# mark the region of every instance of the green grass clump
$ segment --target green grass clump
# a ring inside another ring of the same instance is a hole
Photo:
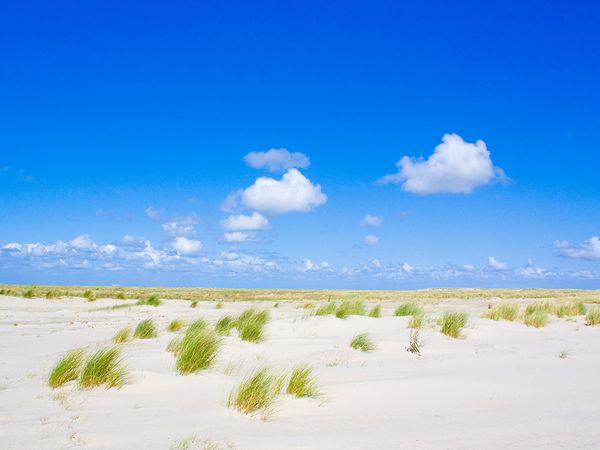
[[[316,382],[312,374],[312,367],[305,365],[294,368],[290,377],[286,390],[287,394],[297,397],[317,397],[319,393]]]
[[[48,290],[45,295],[46,299],[54,299],[59,297],[59,293],[56,291],[52,290]]]
[[[257,370],[244,378],[239,386],[228,395],[227,406],[235,409],[244,414],[253,415],[260,413],[263,420],[268,418],[272,411],[273,405],[275,400],[281,391],[281,379],[269,372],[265,367]]]
[[[23,297],[26,298],[30,299],[34,298],[34,296],[35,294],[33,289],[28,289],[23,293]]]
[[[190,303],[190,307],[192,308],[196,308],[198,304],[198,301],[193,301]]]
[[[302,306],[303,309],[313,309],[315,306],[316,305],[312,302],[305,302]]]
[[[273,308],[279,308],[279,302],[277,302],[273,304]]]
[[[525,309],[525,316],[536,312],[553,313],[555,307],[553,303],[549,301],[541,301],[528,304]]]
[[[586,325],[590,326],[599,325],[600,325],[600,307],[594,307],[589,309],[586,315]]]
[[[364,333],[358,335],[354,337],[350,343],[350,347],[354,349],[359,350],[363,352],[369,352],[375,350],[375,346],[368,334]]]
[[[176,368],[179,374],[185,375],[198,372],[209,367],[213,364],[221,346],[221,340],[213,331],[205,327],[206,328],[189,328],[186,332],[181,341],[176,343],[173,352],[176,356]]]
[[[155,338],[158,335],[156,325],[152,319],[147,319],[140,322],[137,326],[134,332],[134,338],[145,339]]]
[[[218,320],[215,325],[215,331],[218,335],[223,336],[227,336],[231,333],[231,329],[235,327],[236,321],[235,317],[229,315],[225,315]]]
[[[417,303],[413,302],[407,302],[398,306],[394,313],[395,316],[414,316],[419,315],[424,313],[421,308]]]
[[[70,381],[77,379],[79,376],[83,362],[84,356],[84,351],[80,349],[76,349],[70,351],[58,361],[48,376],[48,386],[51,388],[57,388]]]
[[[422,313],[420,314],[412,315],[407,326],[407,328],[416,329],[418,330],[422,328],[425,323],[425,315],[426,314]]]
[[[265,310],[258,312],[253,309],[248,309],[243,311],[235,322],[236,327],[242,340],[257,343],[264,340],[264,328],[269,319],[268,312],[269,311]]]
[[[174,319],[167,325],[166,330],[170,332],[176,332],[182,329],[185,325],[186,324],[185,320],[181,319]]]
[[[81,372],[79,379],[79,388],[88,389],[103,385],[107,388],[120,387],[124,385],[127,381],[127,375],[126,371],[121,365],[120,354],[117,347],[107,347],[99,350],[90,356],[85,363]]]
[[[524,315],[523,319],[523,323],[528,326],[533,326],[531,327],[539,328],[543,327],[548,324],[549,320],[549,314],[546,310],[538,309]]]
[[[217,302],[215,306],[216,309],[222,309],[224,305],[223,306],[223,302]]]
[[[112,340],[114,344],[122,344],[127,342],[131,340],[132,336],[132,331],[130,327],[125,327],[120,330],[113,336]]]
[[[158,295],[154,294],[145,299],[140,299],[137,303],[137,305],[147,305],[156,307],[160,306],[162,302],[161,301]]]
[[[186,331],[187,332],[196,331],[200,331],[205,329],[209,326],[208,322],[203,319],[197,319],[191,323],[188,327]]]
[[[577,316],[586,314],[586,308],[583,302],[565,302],[556,304],[554,309],[554,313],[558,318]]]
[[[123,292],[121,292],[117,294],[116,298],[122,300],[126,300],[126,296],[125,295]]]
[[[482,317],[497,321],[499,320],[516,321],[519,315],[519,303],[500,303],[491,307]]]
[[[337,307],[335,303],[331,302],[329,302],[325,304],[318,307],[314,314],[318,316],[320,316],[331,315],[335,313]]]
[[[438,322],[441,327],[441,332],[446,335],[451,337],[456,338],[460,337],[460,333],[462,328],[466,325],[468,317],[468,313],[459,311],[455,312],[446,311],[441,317]]]
[[[368,316],[373,318],[377,318],[381,317],[381,305],[376,305],[369,311]]]
[[[91,290],[85,290],[82,297],[88,300],[88,302],[91,302],[96,301],[97,298],[95,292]]]
[[[336,317],[343,319],[350,315],[366,315],[365,303],[361,300],[345,300],[338,306],[335,312]]]
[[[167,351],[172,353],[176,356],[178,355],[181,348],[182,337],[176,337],[172,339],[171,340],[166,349]]]

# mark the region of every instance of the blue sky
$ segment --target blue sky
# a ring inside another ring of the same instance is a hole
[[[600,5],[596,2],[454,2],[450,1],[312,2],[57,2],[15,2],[5,5],[0,20],[0,282],[265,287],[356,288],[410,288],[440,286],[600,287],[600,197],[598,135],[600,127]]]

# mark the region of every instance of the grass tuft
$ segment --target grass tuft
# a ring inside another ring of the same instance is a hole
[[[169,332],[176,332],[180,330],[184,327],[186,323],[185,320],[181,319],[174,319],[167,325],[166,330]]]
[[[107,347],[97,351],[89,357],[83,366],[79,380],[79,386],[84,389],[88,389],[103,385],[107,388],[120,387],[124,385],[127,381],[127,372],[121,365],[120,354],[117,347]]]
[[[48,376],[48,386],[51,388],[57,388],[70,381],[77,379],[79,376],[83,362],[84,357],[84,353],[82,349],[76,349],[70,351],[58,361]]]
[[[126,327],[121,329],[113,336],[112,340],[114,344],[122,344],[127,342],[131,340],[132,336],[132,331],[130,327]]]
[[[365,303],[361,300],[345,300],[338,306],[335,312],[336,317],[343,319],[350,315],[366,315]]]
[[[407,328],[416,329],[418,330],[422,328],[425,323],[425,315],[426,314],[422,313],[420,314],[412,315],[407,326]]]
[[[490,308],[483,316],[485,318],[498,321],[499,320],[516,321],[519,315],[519,303],[498,303]]]
[[[336,304],[332,302],[329,302],[325,304],[318,307],[314,314],[317,316],[322,316],[331,315],[335,313],[336,309]]]
[[[35,294],[33,289],[28,289],[23,293],[23,297],[26,298],[30,299],[34,298],[34,296]]]
[[[134,332],[134,338],[145,339],[155,338],[158,335],[156,325],[152,319],[147,319],[140,322],[137,326]]]
[[[91,290],[87,290],[83,293],[83,297],[85,298],[90,302],[96,301],[97,298],[95,292]]]
[[[260,413],[263,420],[267,419],[273,411],[273,405],[276,398],[281,392],[281,382],[279,378],[271,373],[266,368],[262,368],[255,371],[244,378],[238,387],[229,394],[227,402],[227,406],[237,410],[243,414],[254,415]]]
[[[158,295],[154,294],[145,299],[141,299],[135,304],[140,305],[145,305],[157,307],[161,305],[161,301]]]
[[[375,346],[368,334],[364,333],[358,335],[354,337],[350,343],[350,347],[354,349],[359,350],[363,352],[370,352],[374,350]]]
[[[533,314],[537,312],[552,313],[554,310],[554,304],[549,301],[540,301],[528,304],[525,309],[525,315]]]
[[[368,316],[374,318],[380,318],[381,316],[381,305],[376,305],[369,311]]]
[[[215,306],[216,309],[222,309],[224,305],[223,306],[223,302],[217,302]]]
[[[190,307],[192,308],[196,308],[198,304],[198,301],[193,301],[190,303]]]
[[[207,328],[191,328],[190,326],[181,340],[175,342],[173,352],[176,356],[176,368],[179,374],[185,375],[199,372],[212,366],[221,346],[221,340],[213,331]]]
[[[407,302],[398,306],[394,313],[395,316],[415,316],[423,314],[422,308],[418,304],[414,302]]]
[[[229,315],[225,315],[218,320],[215,325],[215,331],[218,335],[223,336],[227,336],[230,334],[232,327],[234,329],[236,320],[233,316]]]
[[[197,319],[191,323],[188,327],[186,331],[187,332],[200,331],[205,329],[209,326],[208,322],[203,319]]]
[[[317,397],[319,393],[316,381],[312,375],[312,368],[306,364],[302,366],[298,366],[294,368],[290,377],[286,390],[287,394],[297,397]]]
[[[586,314],[586,308],[583,302],[564,302],[556,304],[554,308],[554,313],[558,318],[577,316]]]
[[[421,353],[420,349],[421,347],[421,342],[419,336],[419,330],[415,328],[411,330],[409,338],[409,343],[406,349],[408,352],[419,355],[420,357]]]
[[[531,327],[539,328],[543,327],[548,324],[549,320],[549,313],[542,309],[534,309],[533,311],[524,315],[523,319],[523,323],[528,326],[533,326]]]
[[[586,325],[591,326],[600,325],[600,307],[595,307],[589,309],[586,315]]]
[[[269,319],[268,312],[269,311],[265,310],[258,312],[253,309],[248,309],[243,311],[238,318],[235,323],[236,328],[238,329],[239,335],[242,340],[257,343],[264,340],[264,328]]]
[[[468,313],[459,311],[455,312],[446,311],[440,318],[438,322],[441,327],[441,332],[446,335],[451,337],[456,338],[460,337],[460,333],[462,328],[466,325],[468,317]]]

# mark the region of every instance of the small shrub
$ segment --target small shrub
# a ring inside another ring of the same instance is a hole
[[[320,316],[331,315],[335,313],[336,309],[336,304],[332,302],[329,302],[325,304],[318,307],[314,314],[318,316]]]
[[[365,315],[366,313],[364,302],[360,300],[344,300],[337,308],[335,314],[337,318],[343,319],[350,315]]]
[[[368,316],[374,318],[380,318],[381,316],[381,305],[376,305],[369,311]]]
[[[586,315],[586,325],[590,326],[599,325],[600,323],[600,307],[595,307],[589,309]]]
[[[198,301],[193,301],[190,303],[190,307],[192,308],[196,308],[198,304]]]
[[[117,347],[102,348],[90,356],[83,366],[79,380],[79,386],[84,389],[88,389],[103,385],[107,388],[120,387],[124,385],[127,381],[126,371],[121,365],[120,354]]]
[[[395,316],[414,316],[419,315],[424,313],[421,308],[417,303],[413,302],[407,302],[398,306],[394,313]]]
[[[185,320],[181,319],[174,319],[167,325],[166,330],[170,332],[176,332],[182,329],[185,325],[186,324]]]
[[[216,322],[215,327],[215,331],[218,335],[223,336],[228,336],[230,333],[232,328],[235,327],[235,317],[228,315],[222,317]]]
[[[83,362],[84,356],[84,351],[80,349],[76,349],[70,351],[58,361],[50,373],[48,379],[48,386],[51,388],[57,388],[70,381],[77,379],[79,376]]]
[[[297,397],[317,397],[319,393],[316,382],[312,374],[312,367],[304,365],[294,368],[290,377],[286,390],[287,394]]]
[[[558,356],[559,356],[560,359],[567,359],[570,355],[570,354],[569,350],[565,348],[566,349],[561,350],[561,351]]]
[[[558,318],[577,316],[586,314],[586,308],[583,302],[565,302],[555,305],[554,313]]]
[[[498,303],[489,309],[482,317],[497,321],[502,320],[513,321],[518,319],[519,313],[519,304],[515,303]]]
[[[134,338],[145,339],[155,338],[158,335],[156,325],[152,319],[147,319],[140,322],[137,326],[134,332]]]
[[[94,291],[90,290],[86,290],[83,294],[83,297],[89,301],[87,302],[92,302],[97,300],[96,295]]]
[[[268,315],[268,311],[264,310],[260,312],[257,312],[253,309],[247,309],[239,316],[235,323],[239,333],[239,335],[242,340],[256,343],[260,342],[264,340],[264,328],[269,319]]]
[[[441,332],[446,335],[451,337],[456,338],[460,337],[461,330],[466,324],[469,315],[465,312],[452,312],[446,311],[439,320],[439,324],[441,327]]]
[[[244,414],[253,415],[260,413],[263,420],[268,418],[271,413],[274,402],[276,398],[281,392],[281,384],[277,377],[270,373],[266,367],[255,371],[243,379],[238,388],[234,390],[228,395],[227,406],[235,409]]]
[[[120,330],[113,336],[112,340],[114,344],[122,344],[127,342],[131,340],[131,331],[132,331],[130,327],[125,327]]]
[[[411,330],[409,338],[409,343],[406,349],[408,352],[419,355],[420,357],[421,353],[420,349],[421,347],[421,342],[419,336],[419,330],[415,328]]]
[[[358,335],[354,337],[350,343],[351,348],[359,350],[363,352],[369,352],[375,350],[375,345],[366,333]]]
[[[173,352],[176,354],[176,369],[180,374],[185,375],[198,372],[208,368],[212,365],[220,349],[221,343],[220,339],[213,331],[206,328],[189,328],[186,332],[181,341],[175,344],[175,348]]]
[[[530,326],[537,328],[541,328],[548,324],[549,320],[549,313],[541,309],[538,309],[524,315],[523,321],[525,325]]]

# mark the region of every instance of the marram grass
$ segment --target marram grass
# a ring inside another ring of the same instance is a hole
[[[76,380],[79,376],[83,362],[84,356],[84,351],[81,349],[75,349],[70,351],[58,361],[48,376],[48,386],[52,388],[57,388],[72,380]]]
[[[185,324],[186,324],[185,320],[181,319],[174,319],[167,325],[166,330],[169,332],[175,332],[179,331],[184,328]]]
[[[264,328],[269,319],[268,311],[264,310],[259,312],[253,309],[247,309],[241,313],[235,322],[235,325],[242,340],[257,343],[263,341],[265,337],[264,332]]]
[[[582,301],[572,301],[570,302],[561,302],[556,304],[553,311],[556,316],[560,318],[567,317],[577,316],[586,314],[586,308]]]
[[[497,321],[499,320],[514,321],[518,319],[519,313],[519,303],[499,303],[493,306],[482,316],[485,318]]]
[[[230,335],[231,329],[235,326],[236,318],[230,315],[225,315],[218,320],[215,325],[215,331],[218,335],[222,336],[226,336]]]
[[[380,318],[381,316],[381,305],[376,305],[369,311],[368,316],[374,318]]]
[[[134,338],[143,339],[147,339],[154,338],[158,336],[156,325],[152,319],[145,319],[139,323],[135,329],[134,334]]]
[[[417,303],[413,302],[405,302],[397,307],[394,313],[395,316],[414,316],[423,314],[421,307]]]
[[[113,337],[112,340],[114,344],[122,344],[127,342],[131,340],[132,338],[132,331],[130,327],[126,327],[117,331]]]
[[[586,325],[591,326],[600,325],[600,307],[594,307],[589,309],[586,315]]]
[[[181,341],[176,341],[174,353],[176,354],[176,368],[179,374],[185,375],[199,372],[212,366],[216,357],[220,351],[221,341],[218,335],[208,328],[196,329],[192,328],[187,330]]]
[[[541,328],[547,325],[549,321],[549,313],[542,309],[537,309],[539,310],[534,310],[528,313],[524,314],[523,319],[523,323],[528,326],[537,328]]]
[[[418,314],[412,315],[407,326],[407,328],[415,329],[419,330],[420,329],[424,326],[426,318],[424,313],[420,313],[422,314]]]
[[[345,319],[348,315],[365,315],[366,311],[364,301],[360,300],[343,300],[340,304],[336,309],[335,314],[337,318]]]
[[[89,389],[100,386],[108,388],[119,387],[123,386],[127,381],[127,373],[125,369],[121,364],[120,355],[119,351],[117,347],[107,347],[99,350],[92,354],[86,361],[83,366],[79,379],[79,387],[83,389]]]
[[[359,350],[363,352],[370,352],[375,349],[375,345],[368,335],[368,334],[364,333],[358,335],[354,337],[350,343],[350,347],[354,349]]]
[[[153,294],[148,297],[149,298],[139,300],[136,305],[147,305],[156,307],[160,306],[162,302],[157,294]]]
[[[287,394],[297,397],[318,397],[319,392],[316,381],[312,374],[312,368],[307,365],[302,365],[294,368],[289,379],[286,390]]]
[[[273,374],[267,368],[261,368],[251,373],[245,377],[237,388],[230,392],[227,401],[227,406],[237,410],[243,414],[252,415],[260,414],[262,419],[265,420],[272,414],[274,403],[282,388],[282,382],[281,378]]]
[[[318,316],[333,315],[335,312],[337,307],[335,303],[333,302],[329,302],[327,303],[322,305],[317,308],[314,314]]]
[[[447,311],[439,318],[438,323],[441,328],[441,332],[446,335],[451,337],[456,338],[460,337],[461,330],[465,327],[468,319],[468,314],[465,312],[457,311],[453,312]]]

